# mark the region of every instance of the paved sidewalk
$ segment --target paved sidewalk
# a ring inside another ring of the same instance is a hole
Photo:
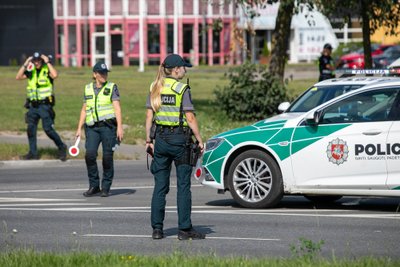
[[[122,143],[116,150],[116,156],[120,156],[126,159],[135,160],[146,160],[145,146],[141,145],[131,145]],[[20,134],[8,133],[0,132],[0,143],[17,144],[28,144],[28,140],[26,134]],[[37,140],[38,147],[49,147],[56,148],[52,140],[45,136],[39,134]],[[65,143],[69,147],[74,144],[74,138],[68,139],[62,138]],[[39,160],[37,161],[29,161],[30,162],[38,162],[35,164],[41,164],[47,161],[56,162],[60,160]],[[80,153],[84,153],[84,139],[79,143]],[[28,161],[21,160],[14,160],[15,164],[21,164]],[[11,163],[0,162],[0,166]],[[73,158],[68,154],[68,160],[73,160]],[[101,146],[100,144],[99,153],[101,150]]]

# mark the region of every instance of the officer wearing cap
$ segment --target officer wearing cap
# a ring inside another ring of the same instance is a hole
[[[36,51],[32,56],[28,57],[23,65],[18,71],[16,78],[18,80],[28,79],[27,94],[27,100],[25,107],[29,110],[26,114],[27,132],[29,143],[29,152],[20,158],[27,160],[38,159],[39,157],[37,147],[37,126],[40,119],[42,119],[42,125],[43,129],[49,138],[52,139],[58,148],[58,155],[60,160],[65,161],[67,147],[63,142],[57,133],[54,128],[54,123],[55,113],[53,109],[55,102],[53,89],[53,81],[59,75],[47,56]]]
[[[153,154],[153,160],[151,166],[151,171],[154,176],[155,185],[152,197],[151,208],[151,225],[153,229],[152,239],[161,239],[164,237],[163,228],[163,223],[165,215],[166,196],[169,191],[171,166],[173,161],[176,167],[177,181],[178,233],[178,240],[197,239],[204,239],[206,235],[193,229],[191,219],[191,190],[190,192],[192,167],[189,163],[188,158],[188,143],[192,143],[192,134],[196,139],[202,153],[204,148],[197,121],[194,112],[194,107],[192,103],[189,85],[179,81],[186,75],[186,67],[193,67],[190,63],[185,62],[182,57],[176,54],[172,54],[167,56],[159,67],[158,73],[156,79],[151,85],[149,94],[146,105],[147,110],[146,117],[146,150]]]
[[[319,70],[320,74],[319,77],[319,81],[320,81],[328,79],[335,78],[335,68],[332,57],[331,56],[332,50],[332,46],[328,43],[326,43],[323,48],[323,50],[319,59]]]
[[[114,173],[113,153],[118,143],[122,141],[123,137],[122,119],[120,103],[120,97],[118,88],[116,84],[107,80],[110,71],[104,62],[97,62],[93,68],[93,76],[94,82],[87,84],[84,89],[84,98],[77,130],[76,133],[76,138],[81,137],[81,130],[84,125],[86,139],[85,146],[86,150],[85,159],[89,181],[89,189],[82,194],[86,197],[90,197],[96,195],[101,192],[101,197],[108,197],[113,179]],[[99,172],[96,161],[97,153],[100,143],[102,144],[102,154],[103,178],[100,186]]]

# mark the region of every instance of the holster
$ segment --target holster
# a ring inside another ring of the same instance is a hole
[[[191,144],[190,149],[189,165],[194,166],[192,167],[196,166],[197,161],[199,158],[201,152],[198,141],[197,143],[196,141],[195,143]]]
[[[156,124],[154,120],[152,123],[152,125],[150,131],[150,136],[149,136],[151,140],[154,140],[156,136]]]

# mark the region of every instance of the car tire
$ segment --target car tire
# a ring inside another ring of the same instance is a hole
[[[336,195],[304,195],[304,197],[313,202],[317,204],[319,203],[321,204],[325,204],[334,202],[342,198],[342,196]]]
[[[228,176],[228,185],[232,196],[241,206],[249,208],[269,208],[274,206],[283,198],[283,184],[281,172],[277,164],[271,156],[259,150],[247,150],[236,157],[233,161],[229,169]]]

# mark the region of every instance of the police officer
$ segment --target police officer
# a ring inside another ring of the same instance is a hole
[[[154,157],[151,166],[151,171],[154,176],[155,182],[151,205],[151,225],[153,229],[152,239],[160,239],[164,237],[163,230],[163,223],[165,215],[166,196],[169,191],[171,166],[173,161],[176,167],[177,181],[178,231],[178,240],[197,239],[205,239],[205,234],[199,232],[192,228],[191,217],[191,190],[190,192],[192,167],[189,163],[188,154],[188,144],[192,139],[192,134],[195,136],[202,153],[204,149],[197,122],[194,112],[194,108],[192,103],[189,85],[179,81],[186,75],[186,67],[191,67],[192,65],[184,61],[182,57],[176,54],[171,54],[166,57],[164,61],[159,67],[158,73],[156,79],[150,86],[150,93],[147,99],[146,108],[147,108],[146,119],[146,150],[153,152]],[[154,129],[153,122],[155,126],[155,138],[152,129]],[[153,145],[153,138],[155,142]]]
[[[89,181],[89,189],[82,194],[86,197],[90,197],[96,195],[101,192],[101,197],[108,197],[113,179],[114,174],[113,155],[116,146],[123,138],[123,133],[119,91],[116,84],[107,80],[109,70],[107,66],[104,62],[97,62],[93,68],[93,76],[94,82],[87,84],[84,90],[84,100],[76,133],[77,139],[81,134],[82,127],[84,125],[86,141],[85,146],[86,150],[85,157]],[[100,191],[100,184],[99,173],[96,161],[98,148],[101,142],[103,156],[102,160],[103,172],[103,177]]]
[[[322,54],[321,55],[319,59],[319,73],[320,71],[319,81],[325,80],[328,79],[335,78],[335,76],[334,72],[335,68],[332,57],[331,56],[332,50],[332,46],[328,43],[326,43],[323,48]]]
[[[67,147],[62,141],[60,137],[54,129],[54,122],[55,114],[53,108],[55,102],[53,88],[53,80],[57,78],[58,74],[56,70],[50,61],[49,57],[38,52],[36,52],[28,58],[18,71],[16,78],[18,80],[28,79],[27,94],[27,100],[25,106],[28,110],[25,120],[28,125],[27,132],[29,143],[29,153],[20,158],[25,160],[38,159],[39,157],[37,147],[37,126],[40,119],[42,119],[42,125],[43,129],[49,138],[52,139],[58,148],[58,156],[60,160],[65,161]]]

